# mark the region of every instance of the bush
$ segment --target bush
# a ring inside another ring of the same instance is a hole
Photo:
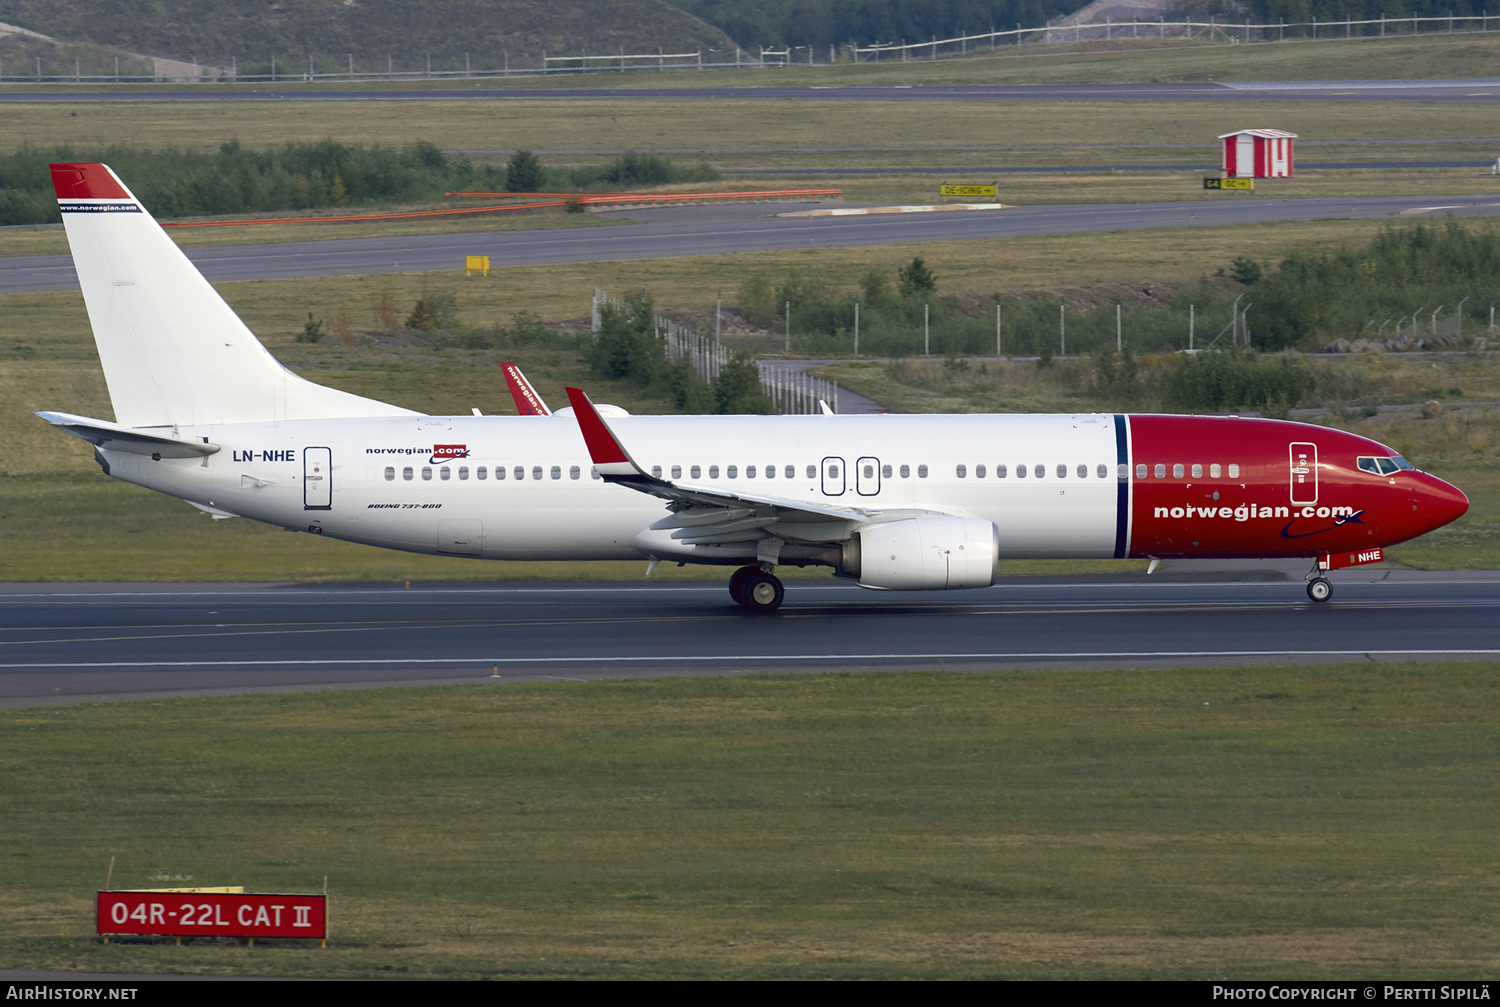
[[[544,184],[544,170],[536,156],[530,150],[517,150],[507,163],[505,191],[520,193],[524,192],[529,193],[540,191]]]
[[[1266,356],[1246,350],[1209,351],[1185,358],[1165,376],[1162,389],[1164,403],[1171,408],[1190,410],[1258,409],[1264,414],[1282,417],[1315,389],[1317,382],[1300,357],[1295,355]]]

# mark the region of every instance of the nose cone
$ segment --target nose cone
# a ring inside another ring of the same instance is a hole
[[[1423,522],[1429,531],[1452,522],[1463,516],[1469,508],[1469,501],[1466,495],[1456,487],[1440,479],[1424,473],[1419,494]]]

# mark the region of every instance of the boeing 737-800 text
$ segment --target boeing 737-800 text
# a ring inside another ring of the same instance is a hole
[[[1379,560],[1384,548],[1453,521],[1468,509],[1465,495],[1372,440],[1317,426],[1256,418],[1125,415],[628,416],[569,388],[570,406],[552,413],[517,370],[505,370],[522,416],[431,416],[310,383],[277,363],[110,169],[101,164],[53,164],[55,187],[116,417],[110,421],[47,411],[42,418],[94,444],[98,462],[111,476],[181,498],[216,517],[243,516],[300,531],[413,552],[514,560],[642,560],[737,566],[729,585],[734,600],[751,611],[774,612],[784,598],[777,565],[822,565],[869,588],[896,590],[979,588],[995,583],[998,560],[1012,558],[1306,557],[1310,598],[1324,602],[1332,592],[1324,571]]]

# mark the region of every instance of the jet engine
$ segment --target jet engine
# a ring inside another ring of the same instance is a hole
[[[996,581],[999,533],[995,523],[979,519],[936,515],[868,525],[854,534],[846,561],[846,572],[856,577],[861,586],[889,590],[939,590],[988,587]]]

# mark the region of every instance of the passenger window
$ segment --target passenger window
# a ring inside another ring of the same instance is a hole
[[[792,465],[786,465],[784,471],[784,478],[791,479],[795,478],[795,467]]]
[[[975,467],[975,477],[982,479],[986,477],[987,470],[985,465],[981,464]]]
[[[1108,466],[1105,464],[1099,464],[1097,467],[1097,478],[1104,479],[1108,477]],[[1122,472],[1121,474],[1123,479],[1124,472]],[[1121,466],[1122,470],[1125,466]]]
[[[719,467],[716,465],[710,465],[709,470],[709,479],[719,479]]]
[[[550,470],[550,475],[553,480],[561,480],[561,466],[553,465]]]
[[[1087,466],[1083,464],[1079,464],[1077,467],[1077,474],[1078,478],[1085,479],[1087,478],[1088,471]],[[1101,476],[1102,478],[1102,471]]]
[[[1228,467],[1228,476],[1232,479],[1238,478],[1240,474],[1240,467],[1236,464],[1230,464]]]
[[[421,478],[425,481],[430,481],[432,478],[432,469],[429,467],[423,467],[421,471]]]
[[[1037,478],[1043,478],[1045,475],[1045,466],[1041,464],[1036,464],[1034,467],[1034,476]]]
[[[702,471],[700,466],[695,464],[690,467],[690,477],[693,479],[697,479],[701,477],[701,473]]]
[[[1209,468],[1210,478],[1216,479],[1221,477],[1221,466],[1217,463],[1212,463]]]
[[[394,467],[386,467],[384,473],[384,477],[386,481],[394,481],[395,477],[395,471]]]
[[[458,473],[458,478],[462,481],[466,481],[469,477],[469,471],[468,467],[464,466],[459,468]]]
[[[1066,464],[1059,464],[1057,467],[1057,478],[1066,478],[1068,472]]]
[[[746,479],[752,479],[756,477],[756,466],[752,465],[746,467]]]
[[[828,472],[830,477],[835,479],[839,477],[839,465],[829,465]]]
[[[920,464],[917,469],[918,477],[924,479],[928,477],[928,467],[924,464]]]
[[[998,479],[1006,479],[1008,472],[1007,465],[1003,464],[1000,464],[995,466],[995,477]]]
[[[1203,472],[1203,468],[1201,464],[1194,463],[1191,469],[1193,478],[1196,479],[1202,478]]]
[[[765,465],[765,477],[768,479],[776,479],[776,469],[775,465]]]
[[[440,479],[443,481],[449,481],[452,476],[452,472],[446,465],[440,469]]]
[[[1017,466],[1016,474],[1018,478],[1023,479],[1027,477],[1028,469],[1024,463]]]
[[[403,479],[407,481],[411,481],[414,475],[413,468],[409,467],[405,467],[403,470]]]
[[[900,477],[905,479],[910,477],[910,465],[903,464],[900,468]]]
[[[1173,467],[1173,478],[1178,479],[1183,479],[1185,471],[1183,463],[1175,463]]]
[[[875,470],[873,465],[866,464],[863,469],[863,477],[866,479],[873,479]]]
[[[597,468],[598,467],[591,466],[590,474],[592,480],[599,480],[602,478]]]
[[[817,479],[817,467],[814,465],[809,465],[806,467],[807,479]]]
[[[580,467],[576,465],[572,465],[569,470],[569,478],[573,480],[579,479],[581,474]]]
[[[891,464],[886,464],[882,466],[882,477],[888,479],[892,477],[893,470]]]
[[[1136,478],[1140,479],[1144,479],[1148,477],[1148,470],[1146,464],[1138,464],[1136,467]]]
[[[673,465],[671,469],[671,477],[674,479],[680,479],[682,475],[682,469],[680,465]]]
[[[1155,478],[1162,479],[1166,477],[1166,469],[1164,463],[1158,463],[1155,465],[1154,474]]]
[[[524,480],[525,476],[525,470],[523,466],[515,466],[513,470],[513,475],[515,480],[520,481]]]
[[[495,477],[497,481],[503,481],[506,477],[506,469],[502,466],[495,466]]]
[[[654,465],[651,469],[651,475],[655,478],[661,478],[662,474],[662,467],[659,465]]]
[[[735,479],[738,475],[738,467],[734,465],[727,466],[726,473],[728,479]]]
[[[967,473],[966,466],[962,464],[956,466],[956,476],[961,479],[966,477]]]
[[[476,471],[476,478],[481,481],[487,480],[488,473],[486,466],[479,466]]]

